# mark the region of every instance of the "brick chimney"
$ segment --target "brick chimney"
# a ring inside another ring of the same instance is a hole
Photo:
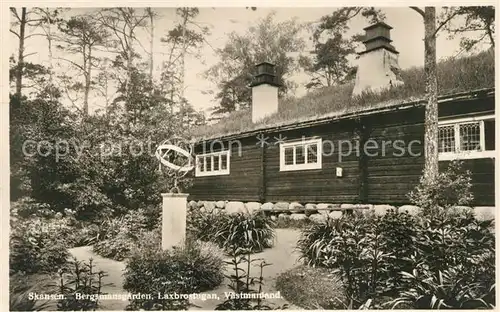
[[[352,96],[359,95],[364,91],[370,90],[374,92],[379,92],[392,86],[400,85],[404,83],[401,79],[399,75],[400,68],[398,62],[398,58],[399,52],[391,45],[390,32],[392,27],[383,22],[379,22],[365,28],[365,39],[363,42],[365,46],[365,51],[359,53],[357,73]]]
[[[278,89],[281,85],[277,81],[275,74],[275,65],[268,62],[263,62],[256,65],[256,75],[254,76],[254,80],[250,86],[252,89],[252,122],[255,123],[261,120],[265,117],[273,114],[278,111]]]

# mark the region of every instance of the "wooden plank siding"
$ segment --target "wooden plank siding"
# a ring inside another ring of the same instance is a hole
[[[376,204],[388,203],[395,204],[403,204],[408,203],[407,195],[418,184],[424,165],[424,108],[415,108],[408,110],[392,112],[368,117],[364,122],[372,125],[369,139],[375,141],[379,147],[379,155],[367,157],[368,175],[367,182],[368,194],[366,202]],[[405,148],[403,150],[394,147],[394,142],[399,140],[397,147]]]
[[[261,154],[260,148],[256,144],[255,138],[247,138],[239,141],[241,144],[241,154],[237,143],[231,143],[230,171],[230,175],[212,176],[194,177],[192,186],[188,191],[190,200],[210,200],[215,201],[219,200],[252,201],[259,201],[259,191]],[[195,148],[195,153],[202,153],[203,149],[201,145]],[[210,142],[207,142],[205,147],[208,153],[210,149]],[[222,143],[227,148],[231,142],[225,141]],[[215,151],[217,151],[220,144],[213,144]]]
[[[408,203],[407,195],[418,183],[424,167],[424,107],[418,107],[404,110],[369,115],[362,118],[345,120],[299,129],[280,132],[263,132],[271,144],[264,149],[257,145],[257,137],[251,137],[240,140],[242,147],[241,156],[237,156],[237,149],[233,146],[230,167],[230,175],[218,176],[196,177],[190,190],[190,199],[199,200],[220,200],[288,202],[295,201],[306,203],[355,203],[390,204],[399,205]],[[295,139],[321,137],[323,141],[322,169],[280,172],[280,163],[279,145],[272,144],[280,134],[290,140]],[[475,194],[474,205],[494,205],[494,159],[464,160],[465,167],[472,172],[473,190]],[[440,104],[439,110],[440,118],[446,118],[457,114],[461,117],[469,115],[490,113],[494,111],[494,98]],[[358,148],[359,141],[363,142],[363,133],[364,139],[376,142],[378,148],[367,150],[378,155],[361,157]],[[342,167],[343,177],[336,177],[336,167]],[[440,170],[444,169],[449,162],[440,161]],[[348,141],[352,147],[351,153],[346,156]],[[394,144],[396,140],[400,140],[396,148]],[[333,151],[329,142],[333,142]],[[339,150],[340,144],[344,149]]]

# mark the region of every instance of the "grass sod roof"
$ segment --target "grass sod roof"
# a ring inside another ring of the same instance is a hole
[[[312,91],[300,98],[284,99],[279,102],[278,112],[256,123],[251,122],[251,112],[247,110],[233,112],[215,124],[203,126],[193,129],[190,135],[194,141],[198,141],[235,136],[244,136],[259,131],[264,131],[272,128],[283,127],[303,123],[313,123],[318,120],[341,118],[349,115],[365,113],[385,108],[395,108],[407,104],[417,104],[425,100],[425,74],[422,67],[412,67],[401,72],[401,77],[406,84],[388,89],[380,93],[367,92],[357,97],[352,97],[353,83],[337,86],[327,87]],[[445,97],[495,87],[495,58],[493,49],[471,56],[453,59],[452,58],[439,62],[437,67],[438,75],[438,97]]]

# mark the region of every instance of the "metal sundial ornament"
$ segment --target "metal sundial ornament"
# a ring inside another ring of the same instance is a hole
[[[160,164],[165,166],[177,172],[183,172],[182,177],[194,168],[193,164],[193,156],[192,158],[193,147],[181,138],[173,138],[163,141],[157,148],[155,154],[156,158],[160,161]],[[177,159],[178,155],[185,159],[181,165],[174,163],[170,160]],[[175,155],[177,152],[177,158]]]

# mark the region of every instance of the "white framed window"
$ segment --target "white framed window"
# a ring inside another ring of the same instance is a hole
[[[322,141],[321,137],[316,139],[313,139],[281,143],[280,146],[280,171],[310,170],[313,169],[321,169],[322,165]]]
[[[495,158],[495,122],[494,115],[485,116],[464,118],[447,120],[439,122],[438,131],[438,144],[439,160],[467,159],[486,158]]]
[[[225,150],[227,151],[223,151],[196,155],[195,177],[205,176],[228,175],[230,172],[230,150]]]

